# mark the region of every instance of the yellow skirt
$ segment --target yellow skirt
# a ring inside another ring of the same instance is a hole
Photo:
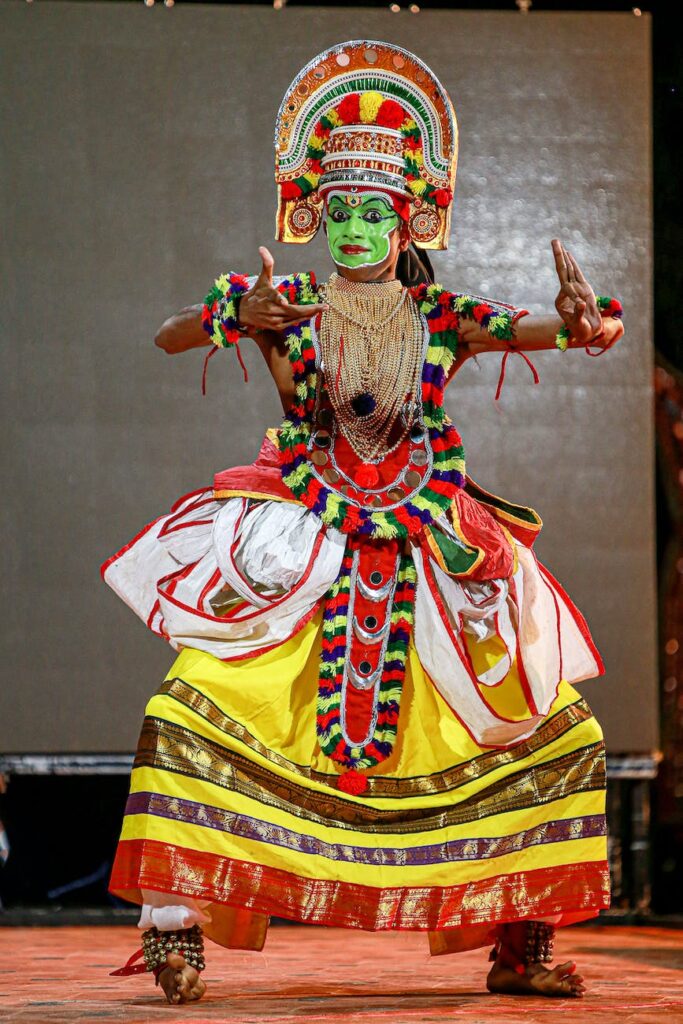
[[[433,954],[487,944],[496,923],[549,917],[562,925],[590,917],[609,904],[605,817],[605,760],[601,730],[585,701],[564,681],[545,720],[530,738],[504,751],[478,746],[426,676],[412,645],[409,651],[397,740],[392,756],[368,772],[368,789],[359,797],[338,790],[338,769],[319,749],[315,719],[321,624],[320,613],[290,640],[263,655],[228,663],[195,649],[184,649],[147,708],[111,884],[112,892],[139,903],[145,889],[208,901],[211,921],[204,929],[213,940],[232,948],[262,948],[270,915],[316,924],[367,929],[414,929],[428,931]],[[515,670],[499,686],[487,688],[487,699],[501,715],[520,719],[530,714]],[[472,656],[495,659],[500,655],[492,641],[470,645]]]

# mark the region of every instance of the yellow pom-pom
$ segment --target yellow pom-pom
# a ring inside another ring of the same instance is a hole
[[[325,146],[323,139],[315,134],[312,134],[309,139],[309,146],[317,150],[324,150]]]
[[[415,180],[408,182],[408,187],[412,193],[418,196],[422,195],[426,189],[426,183],[421,179],[415,179]]]
[[[416,165],[421,166],[423,165],[423,151],[419,148],[417,149],[407,149],[405,152],[406,157],[412,160]]]
[[[308,171],[304,173],[303,178],[309,182],[313,188],[316,188],[319,182],[320,178],[320,174],[315,172]]]
[[[334,108],[329,109],[325,115],[333,127],[337,127],[341,125],[342,121]]]
[[[362,93],[360,97],[360,119],[362,123],[371,124],[375,123],[377,114],[380,107],[384,100],[384,98],[381,93],[375,91],[371,92]]]

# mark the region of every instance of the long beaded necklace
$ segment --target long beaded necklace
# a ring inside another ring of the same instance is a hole
[[[322,316],[319,336],[329,398],[339,428],[355,453],[363,463],[377,461],[399,445],[412,423],[419,390],[422,365],[423,331],[418,309],[399,280],[375,283],[353,282],[333,273],[328,283],[320,288],[321,299],[330,307]],[[391,446],[389,440],[392,429],[396,435]]]

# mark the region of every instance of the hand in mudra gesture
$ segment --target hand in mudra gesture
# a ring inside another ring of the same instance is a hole
[[[555,301],[555,307],[577,345],[585,345],[602,333],[602,318],[597,303],[594,291],[586,280],[574,257],[567,251],[558,239],[552,239],[552,245],[556,268],[560,284],[560,290]]]
[[[285,296],[274,287],[273,278],[274,258],[266,247],[260,247],[259,252],[262,262],[262,269],[252,288],[242,296],[239,307],[239,320],[242,325],[258,331],[269,330],[278,332],[309,319],[327,307],[321,304],[299,305],[289,303]]]

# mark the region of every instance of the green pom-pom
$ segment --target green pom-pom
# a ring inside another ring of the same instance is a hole
[[[564,324],[557,333],[555,340],[556,347],[563,352],[567,350],[570,333],[568,328]]]

